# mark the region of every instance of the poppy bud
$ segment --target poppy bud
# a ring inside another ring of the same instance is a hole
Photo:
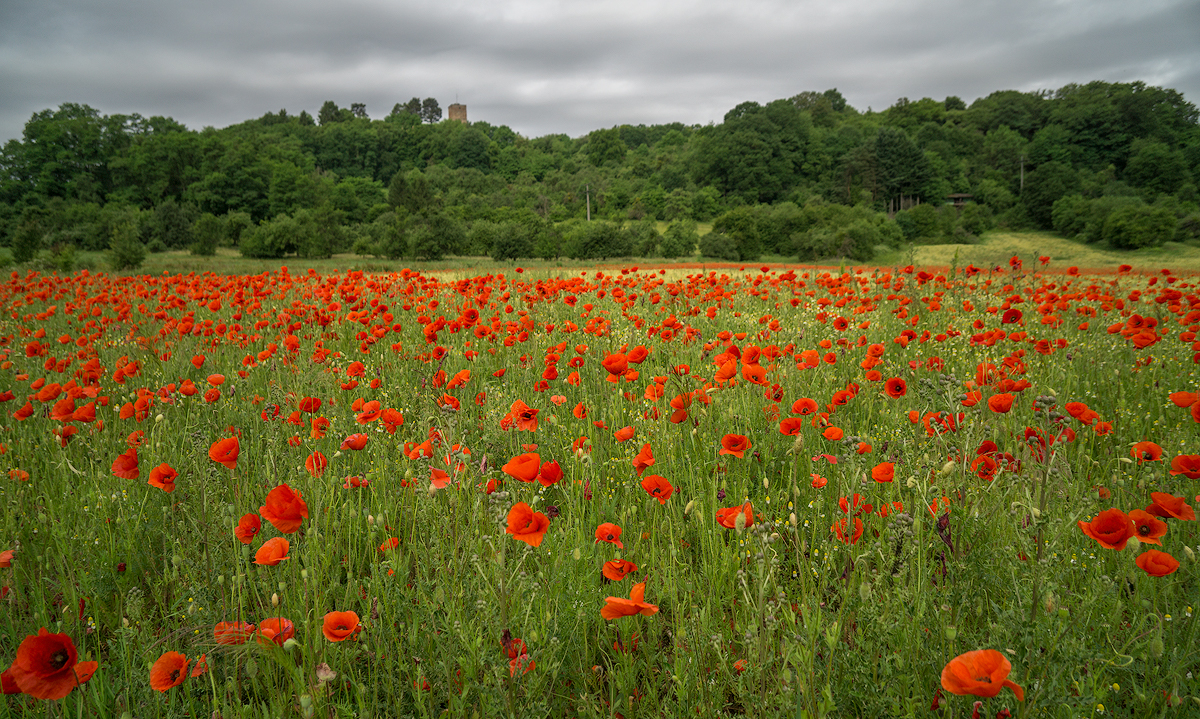
[[[947,476],[953,472],[955,465],[954,461],[947,461],[940,470],[939,474],[944,477]]]
[[[789,522],[792,527],[796,527],[798,523],[798,519],[796,514],[793,512],[789,514]]]
[[[945,636],[948,641],[954,641],[957,635],[957,628],[952,625],[947,625],[944,629]]]
[[[691,500],[685,505],[684,512],[685,516],[689,515],[693,509],[695,504],[695,500]]]
[[[271,602],[273,607],[278,607],[280,602],[279,594],[273,593],[271,598]]]
[[[1190,546],[1184,545],[1184,551],[1186,555],[1190,561],[1195,561],[1195,554]]]
[[[576,548],[572,553],[572,555],[573,559],[577,561],[581,559],[581,552],[579,548]]]
[[[745,514],[743,512],[739,512],[736,517],[734,521],[734,527],[736,531],[740,534],[743,530],[745,528],[746,522]]]
[[[218,584],[223,585],[225,580],[225,576],[223,575],[218,575],[217,580]]]
[[[764,476],[762,483],[765,490],[770,488],[769,487],[769,478],[765,477]]]
[[[162,422],[166,419],[164,415],[160,413],[160,414],[156,415],[155,420],[156,424]]]
[[[307,581],[308,577],[308,570],[306,569],[302,569],[300,575],[301,573],[301,578],[306,581]]]
[[[375,520],[373,515],[368,515],[367,518],[367,522],[369,525],[373,525]]]

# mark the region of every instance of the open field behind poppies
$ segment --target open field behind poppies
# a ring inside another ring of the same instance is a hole
[[[916,247],[916,259],[955,270],[766,268],[699,270],[498,269],[449,275],[285,269],[257,274],[14,275],[1,287],[0,501],[0,649],[7,716],[178,717],[557,716],[990,717],[1194,716],[1200,709],[1197,619],[1200,480],[1200,395],[1196,380],[1200,299],[1193,274],[1168,261],[1075,274],[1094,254],[1061,257],[1018,236],[995,241],[1021,250],[984,263]]]

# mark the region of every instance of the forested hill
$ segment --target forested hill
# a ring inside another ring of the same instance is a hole
[[[764,253],[810,257],[837,255],[868,260],[875,245],[969,238],[993,225],[1047,228],[1124,248],[1196,237],[1200,149],[1197,108],[1176,91],[1134,83],[1093,82],[1048,92],[999,91],[975,101],[902,98],[882,112],[860,112],[834,90],[805,93],[768,103],[745,102],[730,110],[719,125],[624,125],[573,138],[561,134],[526,139],[505,126],[444,120],[434,99],[398,104],[385,119],[370,119],[362,104],[343,109],[328,101],[316,117],[282,111],[221,129],[191,130],[169,118],[103,114],[87,105],[69,104],[35,114],[0,155],[0,239],[20,262],[44,250],[107,249],[114,240],[136,241],[151,249],[188,246],[201,253],[229,243],[254,256],[321,255],[342,251],[418,257],[488,253],[496,257],[553,256],[688,255],[696,249],[695,222],[712,222],[714,232],[701,253],[750,260]],[[651,219],[671,223],[663,236]],[[960,208],[946,205],[957,194]]]

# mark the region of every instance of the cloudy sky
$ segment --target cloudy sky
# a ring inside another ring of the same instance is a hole
[[[470,119],[505,125],[530,138],[557,132],[574,136],[623,123],[719,122],[726,111],[746,99],[764,102],[809,90],[839,89],[854,108],[882,110],[900,98],[959,96],[968,102],[998,89],[1055,89],[1070,82],[1138,80],[1179,90],[1191,102],[1200,104],[1200,0],[760,0],[204,0],[6,0],[0,3],[0,142],[18,136],[32,113],[67,102],[86,103],[106,114],[168,115],[192,128],[221,127],[283,108],[315,114],[326,99],[345,107],[362,101],[373,119],[413,96],[467,104]]]

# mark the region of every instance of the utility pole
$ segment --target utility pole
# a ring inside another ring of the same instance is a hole
[[[586,200],[587,208],[587,221],[591,222],[590,221],[590,183],[585,185]]]

